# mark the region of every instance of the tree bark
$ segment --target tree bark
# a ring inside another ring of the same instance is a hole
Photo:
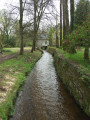
[[[22,0],[20,0],[20,19],[19,23],[20,27],[20,39],[21,43],[20,44],[20,55],[22,55],[24,51],[23,44],[23,9]]]
[[[37,34],[37,26],[36,15],[37,9],[36,0],[34,0],[34,31],[33,44],[31,52],[35,51],[36,44]]]
[[[69,32],[69,20],[68,7],[68,0],[66,0],[66,34],[70,33]]]
[[[71,30],[70,31],[72,32],[74,28],[74,0],[70,0],[70,8],[71,20]]]
[[[49,39],[50,44],[48,45],[52,46],[52,39]]]
[[[60,0],[60,46],[62,46],[62,0]]]
[[[58,31],[57,18],[57,14],[56,17],[56,46],[58,49],[59,46],[59,42],[58,35]]]
[[[65,37],[66,33],[66,0],[63,0],[63,39]]]
[[[0,43],[0,52],[2,55],[2,45]]]
[[[84,55],[84,59],[89,59],[89,46],[87,46],[86,48],[85,46]]]

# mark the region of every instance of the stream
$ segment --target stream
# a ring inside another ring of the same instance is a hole
[[[28,76],[22,91],[20,93],[17,99],[15,106],[15,112],[13,116],[10,120],[89,120],[89,119],[79,107],[75,102],[75,101],[68,91],[66,89],[59,78],[58,77],[53,63],[53,59],[52,55],[45,51],[41,58],[36,64],[34,68]]]

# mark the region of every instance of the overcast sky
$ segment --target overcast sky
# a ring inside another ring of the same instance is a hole
[[[17,4],[19,0],[0,0],[0,10],[3,9],[8,9],[10,3],[11,4],[16,5]]]
[[[17,5],[19,2],[19,0],[0,0],[0,10],[3,9],[8,9],[9,8],[9,4]],[[57,7],[58,10],[59,8],[59,3],[58,5],[59,1],[58,3],[59,0],[55,0],[55,3]]]
[[[0,0],[0,10],[5,9],[9,10],[11,7],[10,5],[14,5],[15,6],[19,5],[19,0]],[[58,12],[60,12],[60,0],[54,0],[54,3],[56,7]],[[80,0],[75,0],[75,2],[78,1]],[[58,21],[59,23],[59,19],[58,17]],[[53,23],[55,24],[55,20]],[[44,21],[43,25],[45,23],[46,24]],[[69,0],[69,1],[70,1],[71,0]]]

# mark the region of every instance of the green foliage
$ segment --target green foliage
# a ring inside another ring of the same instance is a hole
[[[82,25],[85,20],[86,20],[87,16],[90,11],[90,1],[88,0],[80,0],[76,7],[77,7],[75,13],[75,24],[78,25]]]
[[[88,104],[87,100],[84,100],[86,106],[85,111],[88,116],[89,114],[89,102]]]
[[[90,83],[90,79],[89,76],[85,75],[83,75],[82,78],[83,82],[88,83]]]
[[[7,47],[15,47],[16,45],[16,38],[14,36],[10,36],[8,40],[6,38],[3,42],[4,46]]]
[[[63,44],[63,49],[70,53],[76,53],[76,50],[75,50],[79,45],[79,47],[81,46],[85,47],[84,59],[89,59],[88,54],[89,50],[88,52],[89,49],[88,49],[90,45],[90,1],[88,0],[80,0],[78,4],[77,5],[75,13],[75,25],[76,23],[75,29],[72,33],[66,36],[65,36]]]
[[[65,37],[63,41],[63,49],[68,52],[71,53],[76,53],[75,48],[76,44],[75,43],[75,37],[77,36],[74,36],[74,32],[72,32],[72,33],[66,36]]]
[[[89,14],[85,22],[83,22],[83,26],[77,26],[77,29],[72,32],[72,33],[65,37],[63,44],[63,49],[70,53],[75,53],[76,52],[75,49],[77,46],[81,46],[86,47],[90,46],[90,16]]]
[[[1,10],[3,11],[0,11],[0,47],[2,44],[3,48],[4,46],[9,47],[14,47],[16,43],[15,44],[16,40],[15,42],[15,37],[12,37],[15,35],[11,36],[12,30],[12,28],[14,32],[14,26],[13,28],[14,24],[13,26],[14,22],[12,18],[10,13],[9,15],[9,13],[5,10]]]

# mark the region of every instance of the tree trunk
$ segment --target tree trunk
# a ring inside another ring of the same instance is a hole
[[[66,0],[63,0],[63,39],[65,37],[66,33]]]
[[[56,30],[56,47],[59,48],[59,44],[58,40],[60,40],[58,38],[58,34]]]
[[[49,39],[50,44],[48,45],[52,46],[52,39]]]
[[[9,36],[7,28],[6,30],[6,38],[7,42],[9,40]]]
[[[36,14],[37,9],[36,0],[34,0],[34,33],[33,40],[33,44],[31,52],[35,51],[36,44],[37,34],[37,27]]]
[[[36,44],[37,34],[34,30],[34,32],[33,43],[33,44],[31,52],[35,51]]]
[[[3,47],[1,43],[1,49],[0,47],[1,51],[1,55],[3,51]]]
[[[22,55],[24,50],[23,45],[23,9],[22,0],[20,0],[20,19],[19,23],[20,27],[20,42],[21,40],[20,47],[20,55]]]
[[[68,7],[68,0],[66,0],[66,34],[70,33],[69,32],[69,20]]]
[[[62,46],[62,0],[60,0],[60,46]]]
[[[70,0],[70,8],[71,20],[71,30],[70,31],[72,32],[74,28],[74,0]]]
[[[58,35],[58,31],[57,18],[57,14],[56,17],[56,46],[58,49],[59,46],[59,42]]]
[[[84,59],[89,59],[89,47],[87,47],[89,46],[85,47],[84,54]]]

